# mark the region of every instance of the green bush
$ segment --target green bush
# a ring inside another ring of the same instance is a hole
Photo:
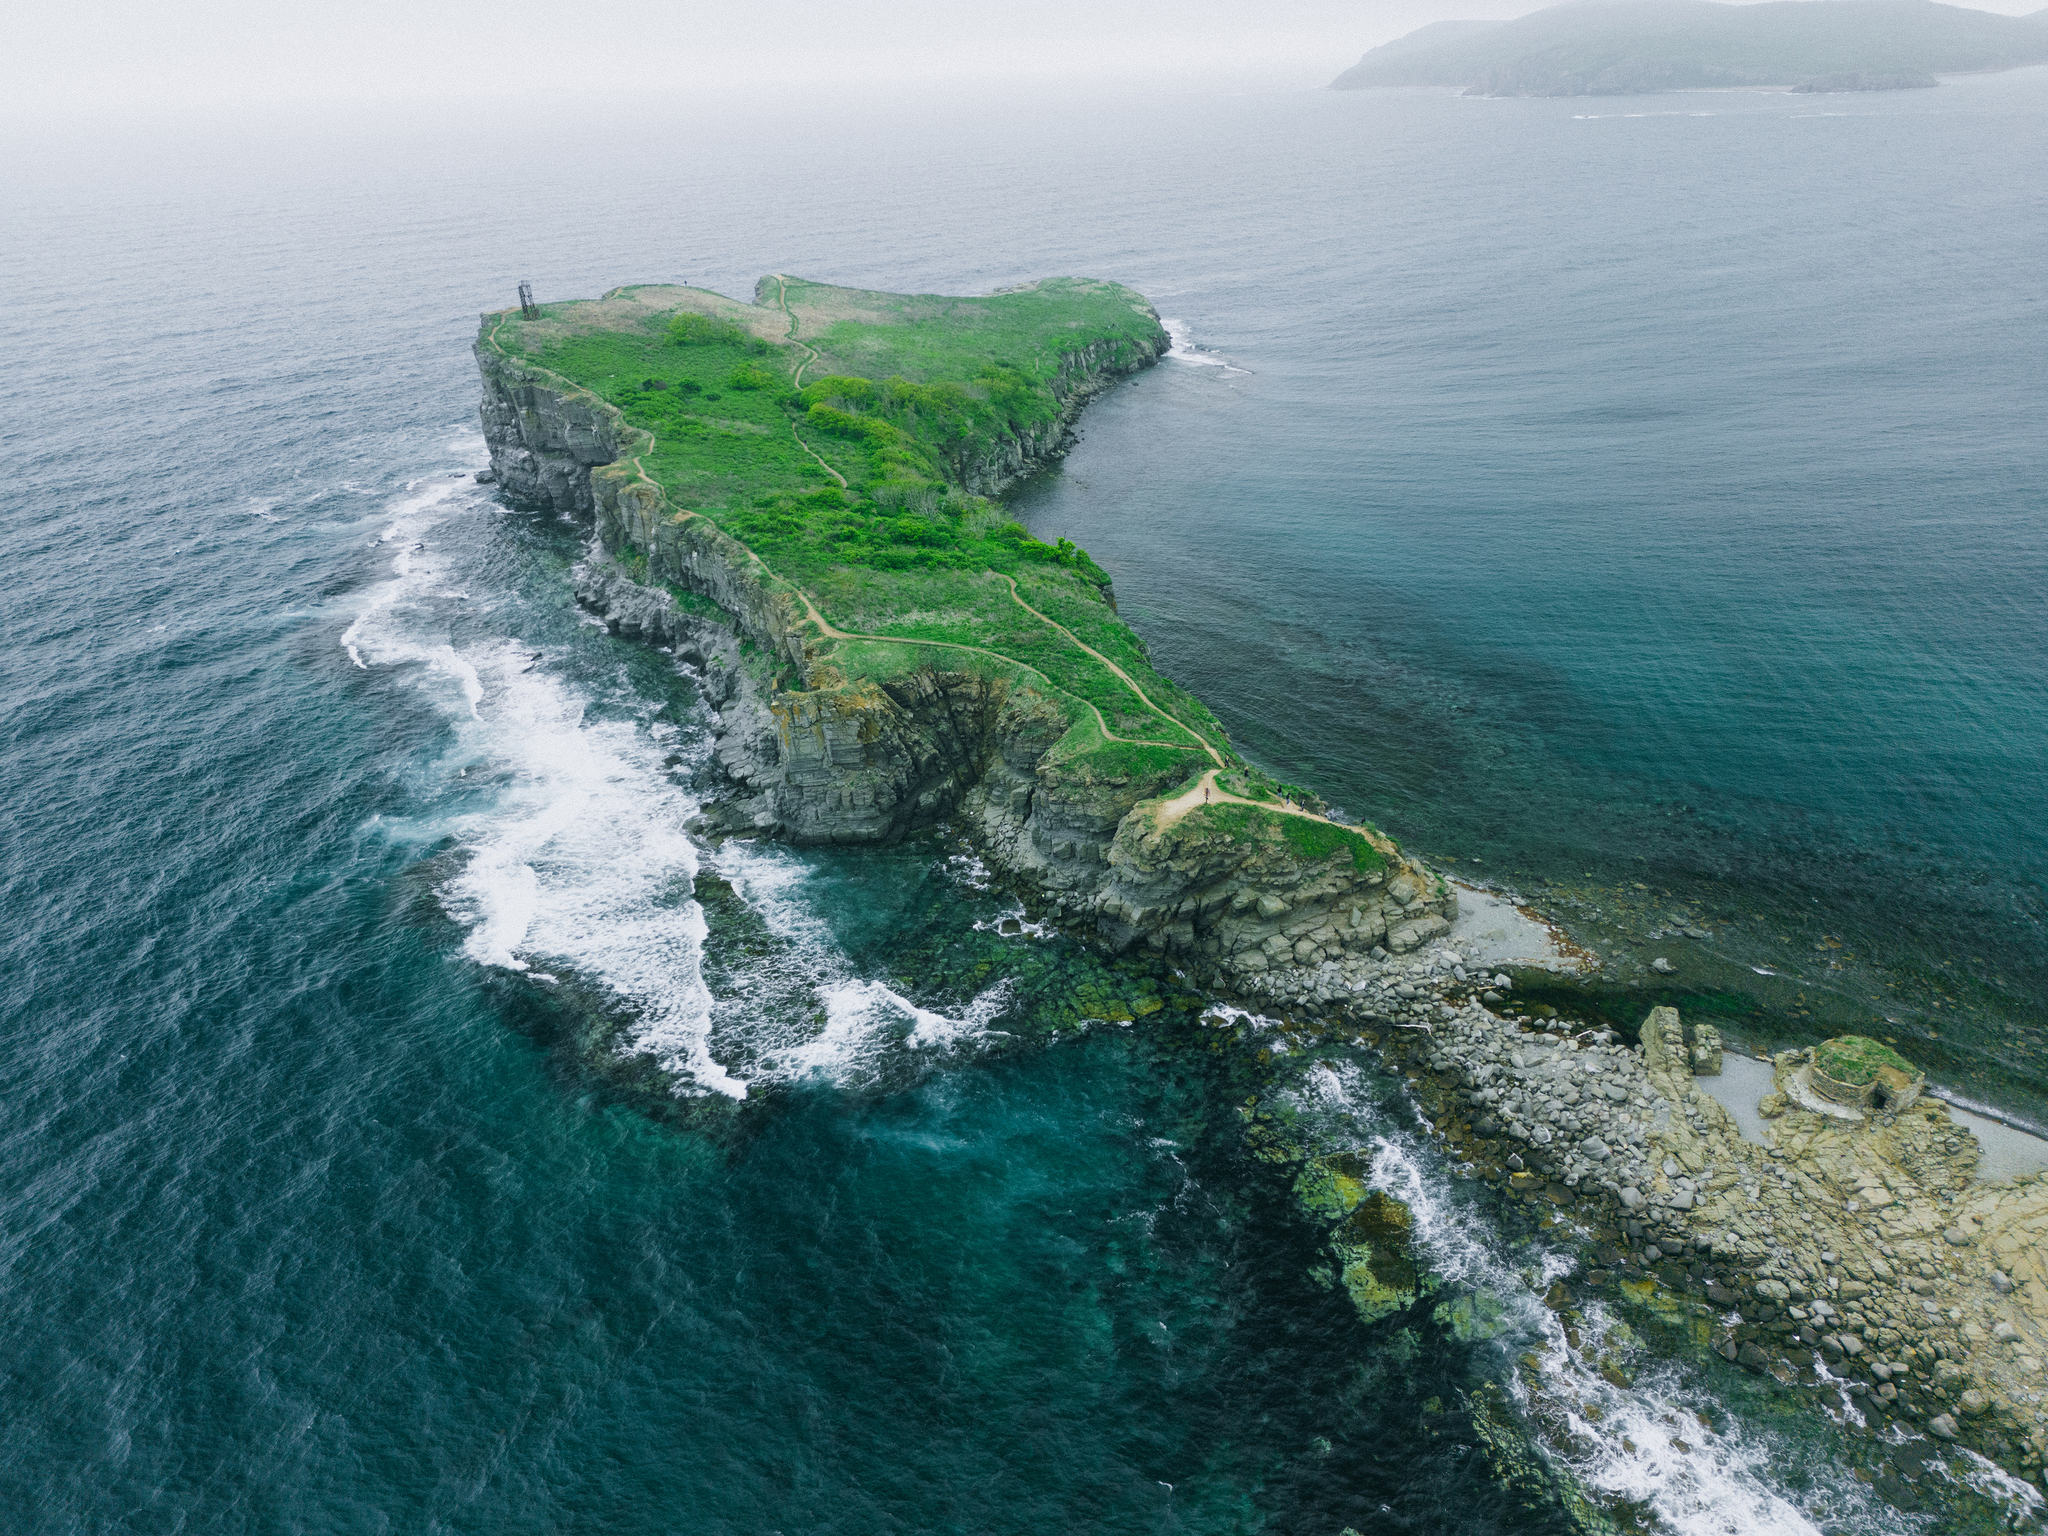
[[[667,328],[666,339],[670,344],[678,346],[713,345],[738,346],[752,348],[757,343],[751,334],[732,324],[703,314],[685,313],[672,318]]]

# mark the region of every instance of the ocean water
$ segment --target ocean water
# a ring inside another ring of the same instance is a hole
[[[566,592],[589,531],[499,503],[476,485],[474,315],[530,276],[544,298],[677,278],[741,295],[767,270],[899,290],[974,291],[1061,271],[1130,281],[1176,321],[1177,358],[1092,405],[1072,459],[1016,498],[1021,514],[1094,550],[1162,664],[1214,703],[1248,751],[1433,855],[1546,890],[1596,924],[1631,902],[1736,919],[1683,958],[1705,1002],[1795,1038],[1816,1008],[1885,1008],[1949,1069],[2010,1108],[2038,1101],[2043,747],[2040,168],[2048,71],[1860,103],[1723,93],[1620,103],[1474,103],[1432,93],[805,101],[746,109],[603,102],[572,112],[18,137],[6,163],[9,583],[0,616],[4,1036],[0,1034],[0,1477],[11,1528],[41,1531],[1538,1531],[1566,1524],[1485,1475],[1470,1409],[1491,1395],[1552,1466],[1672,1532],[1963,1529],[1991,1507],[1958,1488],[1934,1516],[1890,1513],[1850,1474],[1861,1442],[1817,1413],[1784,1418],[1742,1378],[1673,1364],[1649,1320],[1597,1313],[1572,1340],[1540,1303],[1561,1255],[1475,1195],[1419,1138],[1399,1086],[1355,1053],[1260,1056],[1260,1022],[1216,1029],[1183,983],[999,924],[1018,908],[956,841],[830,855],[689,841],[708,732],[688,669],[591,624]],[[1240,1135],[1253,1096],[1413,1204],[1432,1301],[1370,1328],[1317,1275],[1325,1240]],[[1132,1026],[1074,1024],[1112,1002],[1158,1004]]]

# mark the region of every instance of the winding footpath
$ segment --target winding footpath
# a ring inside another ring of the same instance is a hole
[[[778,306],[788,319],[787,340],[804,351],[805,356],[795,368],[792,378],[793,387],[801,391],[803,373],[818,357],[816,351],[797,337],[798,319],[788,306],[786,296],[786,278],[778,273],[775,278],[778,288]],[[848,488],[848,481],[841,473],[801,437],[794,420],[789,424],[793,437],[804,451],[835,479],[842,489]]]
[[[1017,605],[1062,635],[1071,643],[1105,667],[1126,685],[1147,708],[1186,734],[1202,748],[1219,770],[1226,766],[1226,760],[1207,740],[1152,701],[1137,683],[1117,664],[1079,639],[1072,631],[1022,600],[1015,578],[1003,573],[996,573],[1006,583],[1013,599]]]

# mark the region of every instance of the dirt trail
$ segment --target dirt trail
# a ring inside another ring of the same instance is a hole
[[[837,628],[825,618],[804,589],[775,573],[757,553],[749,551],[755,561],[770,577],[788,587],[802,604],[810,620],[826,639],[867,641],[958,650],[986,656],[1039,678],[1050,690],[1076,699],[1092,712],[1105,739],[1124,744],[1147,745],[1177,750],[1181,744],[1118,736],[1108,727],[1106,719],[1094,703],[1062,687],[1038,669],[994,650],[960,643],[847,631]]]
[[[789,319],[787,338],[792,344],[802,349],[806,356],[795,368],[792,381],[795,388],[801,390],[803,372],[817,359],[818,353],[797,337],[798,319],[789,308],[786,299],[786,279],[780,274],[774,276],[778,286],[778,306]],[[848,488],[848,480],[800,436],[794,419],[789,426],[793,437],[809,456],[837,481],[842,490]]]
[[[1080,640],[1073,632],[1022,600],[1015,578],[997,572],[1007,584],[1014,601],[1025,610],[1065,636],[1067,640],[1099,662],[1121,680],[1146,707],[1192,739],[1220,769],[1227,766],[1225,759],[1206,739],[1153,702],[1136,682],[1117,664]]]
[[[787,304],[786,291],[786,278],[778,273],[774,279],[778,286],[778,306],[789,320],[787,339],[804,351],[805,357],[795,370],[792,384],[801,390],[803,371],[817,361],[818,355],[815,350],[798,338],[797,333],[799,321]]]
[[[1160,802],[1154,812],[1154,821],[1163,829],[1204,804],[1236,804],[1250,806],[1277,814],[1296,817],[1357,832],[1379,848],[1382,841],[1364,828],[1333,821],[1285,803],[1278,804],[1241,797],[1218,788],[1216,782],[1223,769],[1209,770],[1190,788],[1172,799]],[[1390,846],[1381,851],[1391,851]]]

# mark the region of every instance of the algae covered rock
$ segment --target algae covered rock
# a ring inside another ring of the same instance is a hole
[[[1371,1163],[1362,1153],[1345,1152],[1307,1160],[1296,1179],[1296,1193],[1307,1209],[1333,1222],[1332,1247],[1338,1262],[1338,1276],[1365,1321],[1372,1322],[1412,1306],[1424,1287],[1413,1253],[1413,1214],[1403,1202],[1367,1184]]]

